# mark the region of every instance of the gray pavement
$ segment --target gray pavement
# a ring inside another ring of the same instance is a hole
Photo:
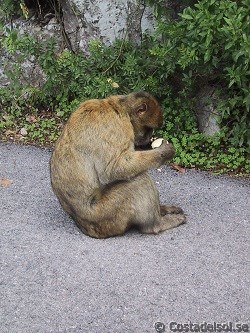
[[[50,187],[48,164],[51,151],[48,149],[0,143],[0,178],[7,178],[14,181],[9,187],[0,187],[0,258],[1,262],[0,273],[0,333],[76,333],[80,332],[95,333],[155,333],[154,323],[159,322],[165,324],[165,331],[170,333],[169,322],[188,323],[218,322],[249,323],[249,267],[247,263],[249,256],[249,224],[250,216],[249,179],[234,179],[227,176],[213,176],[203,172],[189,170],[183,175],[167,167],[151,172],[157,184],[162,201],[181,206],[188,216],[187,224],[156,236],[140,234],[136,231],[130,231],[125,236],[100,240],[90,238],[81,233],[70,218],[62,211]],[[158,332],[164,332],[163,325],[158,325]]]

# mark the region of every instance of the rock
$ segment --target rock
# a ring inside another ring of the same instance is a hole
[[[21,128],[20,133],[22,136],[26,136],[28,133],[26,129],[25,128]]]
[[[198,125],[200,132],[210,135],[212,135],[218,132],[219,132],[220,128],[217,122],[218,113],[216,108],[218,104],[219,100],[219,98],[217,94],[216,93],[216,88],[214,87],[208,86],[204,86],[196,96],[197,101],[196,104],[196,113],[197,117]]]
[[[52,37],[56,42],[56,50],[60,53],[63,47],[76,52],[81,51],[87,54],[88,48],[88,42],[93,39],[98,39],[108,45],[115,41],[118,38],[128,38],[136,45],[140,44],[141,35],[145,30],[152,31],[154,22],[151,7],[145,7],[143,0],[97,0],[93,1],[75,0],[65,0],[61,2],[61,9],[63,16],[63,24],[58,23],[55,17],[52,18],[42,26],[36,21],[35,16],[27,20],[22,17],[15,19],[10,22],[6,23],[6,27],[14,27],[22,34],[27,33],[35,38],[39,41],[45,41]],[[25,78],[25,82],[40,87],[46,79],[44,76],[37,63],[31,61],[31,59],[26,59],[21,65],[23,68],[23,75]],[[8,66],[4,70],[0,69],[0,86],[8,85],[9,81],[5,74],[5,70],[10,70],[12,65],[19,62],[18,58],[13,54],[10,60],[8,55],[0,51],[0,63],[4,63],[8,59]],[[32,12],[32,1],[29,9]],[[117,83],[114,88],[118,88]]]

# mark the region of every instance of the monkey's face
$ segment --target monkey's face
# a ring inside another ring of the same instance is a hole
[[[148,145],[151,141],[151,139],[153,135],[153,129],[144,127],[146,128],[142,128],[139,130],[135,131],[135,142],[134,140],[135,147],[143,147]]]
[[[154,129],[161,128],[163,125],[163,115],[160,107],[157,101],[151,98],[150,100],[143,100],[143,103],[139,103],[136,107],[131,117],[131,122],[133,126],[134,130],[135,140],[135,147],[141,146],[145,146],[149,144],[153,134]]]

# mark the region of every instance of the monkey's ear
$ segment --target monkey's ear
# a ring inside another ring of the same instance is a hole
[[[148,107],[146,103],[143,103],[141,104],[137,107],[136,112],[138,116],[141,116],[147,111]]]

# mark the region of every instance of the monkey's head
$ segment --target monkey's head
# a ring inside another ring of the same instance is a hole
[[[153,130],[162,127],[163,123],[163,115],[159,104],[153,96],[148,93],[144,92],[135,92],[123,97],[121,101],[126,107],[128,111],[134,131],[135,139],[135,146],[145,146],[149,144],[153,133]]]

